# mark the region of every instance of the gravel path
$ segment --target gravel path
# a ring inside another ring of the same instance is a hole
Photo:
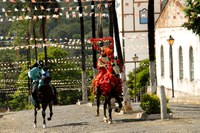
[[[113,113],[113,124],[108,124],[103,122],[103,111],[101,110],[99,118],[95,116],[96,106],[80,105],[70,105],[66,106],[54,106],[53,109],[54,113],[53,117],[51,121],[47,121],[47,128],[45,129],[42,128],[42,122],[41,109],[38,113],[38,127],[33,129],[33,109],[31,110],[12,112],[0,113],[0,133],[200,133],[200,107],[195,105],[172,105],[171,107],[174,113],[174,118],[161,121],[160,119],[154,120],[141,120],[136,117],[136,113],[128,114],[121,114],[121,115]],[[49,111],[47,109],[46,113],[49,115]]]

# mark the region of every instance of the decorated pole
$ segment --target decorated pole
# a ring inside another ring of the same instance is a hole
[[[47,56],[47,52],[46,39],[45,40],[46,36],[45,32],[46,18],[46,13],[44,12],[47,10],[42,11],[43,16],[42,19],[42,36],[44,48],[44,54],[45,62],[45,66],[49,65],[48,64],[48,61],[47,63],[48,59]],[[43,5],[44,9],[48,8],[47,7],[47,5],[45,1],[42,5]]]
[[[32,26],[33,38],[35,46],[34,45],[35,49],[35,60],[37,61],[38,60],[37,55],[37,45],[36,36],[35,25],[36,21],[34,20],[32,20]],[[34,5],[32,2],[31,4],[30,8],[31,7],[30,12],[32,19],[34,15]]]
[[[82,50],[81,48],[82,60],[82,100],[84,103],[88,101],[87,95],[86,80],[86,72],[85,57],[85,49],[84,34],[84,26],[83,19],[82,8],[82,4],[81,0],[78,0],[79,8],[80,25],[81,35],[81,46]]]
[[[125,112],[130,112],[132,111],[132,107],[130,99],[128,87],[127,88],[126,81],[125,69],[124,62],[125,62],[123,58],[121,48],[119,35],[118,22],[117,16],[115,8],[115,2],[116,1],[112,0],[112,4],[111,7],[112,5],[113,21],[114,31],[116,46],[117,55],[121,62],[123,66],[123,70],[121,74],[122,78],[123,85],[124,101]]]
[[[95,23],[95,11],[94,4],[94,0],[92,0],[91,3],[91,7],[92,17],[91,15],[92,19],[92,38],[96,38],[95,30],[96,32]],[[97,73],[97,57],[96,52],[97,54],[96,50],[95,50],[93,45],[92,44],[93,58],[93,71],[94,75],[93,73],[94,77]]]
[[[42,21],[42,32],[43,44],[45,45],[44,48],[44,52],[45,62],[45,66],[47,66],[48,65],[47,60],[47,49],[45,37],[45,29],[46,17],[43,16]]]
[[[113,3],[108,2],[109,7],[108,5],[109,9],[108,7],[109,13],[109,36],[113,38],[113,17],[112,8],[111,4]],[[114,53],[113,51],[113,55],[114,57]],[[110,41],[110,43],[111,43],[111,42]]]
[[[27,52],[27,68],[29,71],[31,64],[31,55],[30,42],[30,22],[29,25],[27,36],[28,36],[27,43],[28,47]],[[30,99],[31,89],[31,80],[28,75],[27,73],[28,79],[28,85],[29,99],[29,103],[31,103],[31,97]]]
[[[156,93],[156,74],[155,59],[155,33],[154,28],[155,30],[154,12],[154,0],[149,0],[148,9],[148,38],[149,52],[150,68],[150,87],[151,93]]]
[[[113,0],[112,3],[111,7],[112,7],[113,22],[115,23],[113,23],[114,31],[116,45],[117,55],[123,65],[124,63],[122,55],[121,47],[120,43],[119,32],[118,23],[117,16],[115,8],[115,1]]]
[[[102,4],[100,0],[100,12],[98,24],[98,36],[99,38],[103,38],[103,32],[102,19]],[[103,44],[101,41],[100,44],[101,48],[103,45]]]
[[[109,36],[112,37],[113,37],[113,20],[112,7],[110,2],[108,2],[109,7],[108,5],[109,13]]]
[[[33,22],[33,38],[35,46],[34,45],[35,49],[35,60],[37,61],[38,60],[37,55],[37,46],[35,45],[37,45],[35,31],[35,22]]]

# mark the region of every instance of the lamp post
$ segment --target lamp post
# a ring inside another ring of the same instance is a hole
[[[173,75],[173,61],[172,50],[172,46],[174,43],[174,39],[170,34],[168,41],[167,39],[169,46],[170,44],[170,53],[171,63],[170,61],[171,65],[171,76],[172,90],[172,98],[174,98],[174,88]]]
[[[135,54],[133,58],[132,58],[135,64],[135,103],[136,101],[136,64],[138,61],[139,57]]]

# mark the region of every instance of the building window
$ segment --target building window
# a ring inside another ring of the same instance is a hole
[[[140,24],[148,24],[148,10],[145,8],[143,8],[143,9],[139,11],[139,15],[140,19],[138,20],[140,20]]]
[[[183,58],[182,47],[179,47],[179,78],[182,79],[183,79]]]
[[[190,77],[190,81],[193,81],[194,79],[194,62],[193,49],[194,48],[190,47],[189,52],[189,65]]]
[[[160,49],[161,54],[160,52],[161,58],[161,76],[164,76],[164,55],[163,46],[161,46],[161,51]]]

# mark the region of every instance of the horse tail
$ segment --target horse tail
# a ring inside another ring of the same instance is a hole
[[[90,86],[90,91],[91,93],[95,94],[95,80],[93,79]]]
[[[57,93],[58,93],[56,87],[52,85],[54,94],[53,97],[53,101],[54,105],[57,105],[58,104]]]

